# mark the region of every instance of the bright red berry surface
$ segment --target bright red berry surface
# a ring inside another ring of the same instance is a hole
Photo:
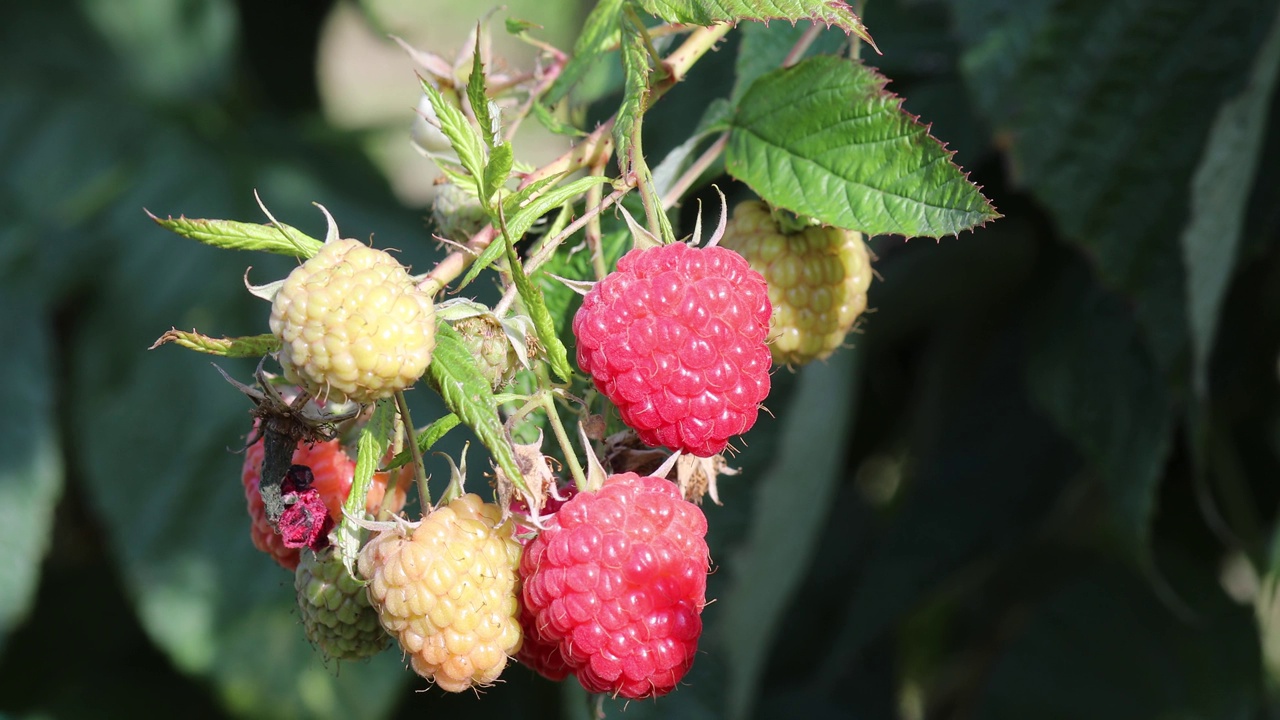
[[[701,633],[709,555],[705,539],[707,521],[700,508],[684,500],[675,485],[667,480],[628,473],[610,476],[598,492],[578,494],[548,520],[546,528],[527,546],[521,562],[523,604],[537,641],[558,647],[561,658],[587,690],[635,699],[662,695],[672,690],[692,665]]]
[[[760,404],[769,393],[771,356],[766,343],[772,311],[764,279],[736,252],[717,247],[693,248],[681,242],[652,248],[632,250],[622,257],[615,272],[608,275],[588,293],[574,319],[578,365],[593,377],[596,387],[617,406],[624,422],[636,431],[643,442],[707,457],[720,453],[731,439],[754,425]]]

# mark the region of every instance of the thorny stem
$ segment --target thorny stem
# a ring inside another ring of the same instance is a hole
[[[668,90],[683,79],[690,69],[704,54],[712,49],[733,27],[725,22],[708,27],[701,27],[690,34],[683,44],[664,59],[662,63],[667,77],[655,84],[651,91],[650,105]]]
[[[553,431],[561,448],[577,488],[581,491],[586,491],[586,477],[568,437],[558,413],[554,400],[550,394],[543,394],[541,399]]]
[[[728,133],[724,133],[695,160],[676,181],[662,200],[662,208],[667,209],[672,208],[689,188],[710,166],[726,148],[729,137]]]
[[[413,461],[420,498],[420,511],[425,516],[431,506],[431,498],[425,471],[425,467],[421,451],[415,438],[409,408],[403,391],[396,391],[395,397],[398,410],[403,420]]]

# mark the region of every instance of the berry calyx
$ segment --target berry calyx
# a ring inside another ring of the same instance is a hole
[[[283,343],[278,355],[286,377],[319,398],[340,402],[349,400],[366,405],[412,386],[426,372],[435,344],[435,316],[431,296],[418,289],[405,268],[387,253],[352,239],[330,240],[316,255],[291,272],[273,299],[269,328]]]
[[[380,625],[377,614],[370,604],[363,584],[349,574],[333,547],[317,553],[304,552],[295,574],[295,589],[299,610],[308,639],[329,658],[343,660],[361,659],[376,655],[389,645],[390,637]]]
[[[476,360],[476,364],[494,391],[501,389],[510,383],[521,366],[520,357],[499,320],[491,314],[486,313],[460,319],[453,323],[453,327],[460,335],[464,346]]]
[[[521,564],[523,583],[522,600],[528,614],[525,629],[535,631],[540,642],[556,646],[563,660],[587,691],[638,699],[669,693],[692,666],[701,633],[709,555],[705,539],[707,521],[700,508],[684,500],[673,483],[659,478],[626,473],[608,477],[597,492],[578,493],[547,521],[545,529],[527,545]]]
[[[766,342],[771,309],[765,280],[737,253],[720,247],[696,248],[680,243],[630,251],[620,259],[617,270],[604,278],[587,294],[573,321],[579,367],[591,375],[597,389],[616,405],[624,422],[648,445],[666,447],[706,458],[722,452],[731,438],[751,428],[770,387],[770,355]]]
[[[742,254],[767,281],[769,298],[773,307],[769,347],[775,364],[796,366],[829,357],[843,342],[867,306],[867,293],[872,277],[869,253],[861,233],[832,227],[809,226],[795,232],[784,232],[765,204],[757,200],[737,205],[720,244]]]
[[[513,538],[513,523],[501,520],[502,510],[495,504],[483,502],[477,495],[467,494],[431,512],[419,524],[380,532],[359,552],[359,574],[368,581],[369,598],[387,632],[396,637],[415,671],[447,691],[456,692],[493,683],[501,675],[509,657],[519,650],[522,637],[518,616],[518,564],[522,546]]]

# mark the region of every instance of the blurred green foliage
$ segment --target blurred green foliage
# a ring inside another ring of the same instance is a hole
[[[744,473],[721,480],[723,507],[707,506],[713,561],[702,653],[682,689],[653,703],[606,702],[611,717],[1087,718],[1264,718],[1277,714],[1276,511],[1280,473],[1280,236],[1280,123],[1275,122],[1280,10],[1274,1],[871,0],[864,18],[884,56],[868,56],[1006,216],[976,232],[938,241],[879,237],[870,313],[851,349],[801,373],[777,372],[769,408],[733,461]],[[283,276],[290,260],[203,248],[163,232],[142,212],[259,221],[255,188],[278,217],[318,237],[324,224],[310,202],[325,204],[347,235],[396,246],[420,269],[435,255],[422,217],[398,203],[354,136],[323,123],[313,82],[318,28],[333,5],[216,0],[62,0],[6,6],[0,33],[0,253],[0,395],[6,408],[0,441],[0,713],[14,717],[423,717],[587,717],[580,688],[550,685],[517,666],[481,697],[424,691],[392,651],[369,663],[327,667],[302,637],[289,576],[250,546],[235,449],[247,429],[247,405],[199,355],[147,345],[171,326],[228,335],[262,333],[266,309],[239,284],[247,265],[255,283]],[[746,23],[652,110],[644,125],[651,166],[689,137],[692,122],[785,54],[799,30]],[[615,110],[618,83],[596,79],[593,118]],[[422,392],[414,401],[421,424],[444,412]],[[698,203],[687,201],[677,221],[686,233]],[[246,377],[253,364],[227,360],[226,369]],[[828,32],[815,46],[830,51],[843,38]],[[465,437],[457,432],[441,445],[455,455]],[[731,198],[745,191],[720,175]]]

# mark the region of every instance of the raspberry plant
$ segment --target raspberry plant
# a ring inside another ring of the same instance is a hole
[[[296,572],[306,633],[330,659],[365,657],[385,641],[369,620],[374,611],[416,673],[446,691],[459,692],[498,682],[513,657],[555,681],[571,675],[589,692],[638,700],[677,691],[697,656],[710,569],[702,498],[731,467],[735,444],[769,404],[771,361],[795,366],[836,352],[864,307],[871,276],[863,236],[953,236],[999,216],[938,141],[885,90],[886,78],[860,59],[875,42],[854,10],[842,2],[602,0],[591,13],[571,54],[539,40],[534,25],[509,19],[505,29],[540,50],[534,67],[515,73],[485,52],[487,27],[478,28],[464,77],[432,51],[411,48],[424,90],[415,142],[447,178],[432,214],[447,252],[428,268],[405,268],[394,253],[342,235],[332,215],[323,242],[265,213],[268,222],[157,217],[155,222],[180,235],[219,247],[288,255],[300,263],[286,278],[247,289],[270,304],[268,334],[227,338],[173,329],[158,340],[217,355],[261,359],[255,378],[231,382],[253,401],[263,440],[246,455],[245,477],[256,545]],[[688,139],[657,163],[644,150],[646,114],[737,26],[768,21],[811,24],[772,65],[742,64],[733,94],[688,128]],[[487,451],[494,504],[465,488],[465,457],[451,458],[451,483],[435,496],[423,457],[441,437],[463,426]],[[603,122],[577,128],[574,88],[592,66],[616,52],[623,67],[622,100]],[[357,457],[338,493],[298,487],[293,473],[323,447],[345,459],[344,441]],[[727,237],[728,200],[691,217],[674,213],[719,167],[741,183],[743,200]],[[572,149],[541,167],[524,161],[514,130],[529,119],[576,138]],[[329,505],[332,533],[283,548],[276,537],[309,492]],[[447,412],[414,423],[408,390],[437,394]],[[403,496],[386,490],[388,473],[414,475],[417,501],[405,514]],[[843,30],[845,41],[831,53],[813,51],[823,28]],[[502,292],[490,305],[481,301],[482,277]],[[395,238],[391,246],[433,242],[425,235]],[[570,482],[577,494],[565,504],[559,483]]]

